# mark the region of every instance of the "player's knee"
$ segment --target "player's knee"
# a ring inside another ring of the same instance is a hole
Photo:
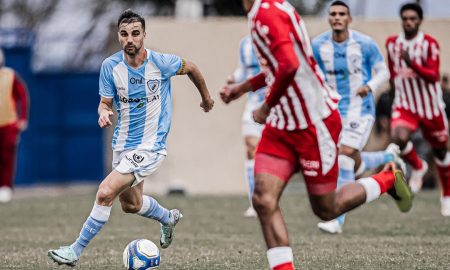
[[[97,192],[96,198],[98,203],[102,205],[107,205],[111,204],[114,199],[114,193],[109,188],[102,186],[100,186]]]
[[[272,196],[267,194],[263,194],[255,192],[253,195],[252,200],[253,205],[256,211],[261,214],[274,212],[277,206],[277,202],[276,198]]]

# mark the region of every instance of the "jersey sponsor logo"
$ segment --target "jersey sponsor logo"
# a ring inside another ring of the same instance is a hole
[[[137,78],[131,77],[129,80],[131,84],[144,84],[144,78],[140,77],[142,78]]]
[[[137,106],[137,108],[142,108],[145,104],[146,103],[151,103],[155,101],[160,99],[160,95],[154,95],[149,97],[135,98],[128,98],[121,96],[119,96],[119,101],[123,103],[139,103]]]
[[[144,159],[145,158],[141,155],[134,153],[133,156],[133,160],[138,163],[141,163]]]
[[[154,79],[156,80],[151,80],[147,81],[147,85],[149,89],[152,94],[156,92],[159,88],[161,83],[160,80]]]

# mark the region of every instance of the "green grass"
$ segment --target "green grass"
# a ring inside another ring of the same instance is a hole
[[[439,195],[437,191],[419,193],[409,214],[400,214],[393,201],[387,196],[378,201],[360,208],[348,215],[344,234],[336,236],[323,235],[316,228],[317,219],[312,212],[305,194],[288,192],[283,198],[282,207],[287,221],[297,267],[304,269],[450,269],[450,218],[443,218],[439,212]],[[170,248],[161,251],[162,261],[161,269],[193,269],[197,270],[228,269],[268,269],[265,253],[265,248],[258,220],[242,218],[242,214],[247,205],[246,197],[226,196],[220,197],[160,197],[160,202],[170,208],[179,206],[185,217],[177,227],[175,240]],[[76,238],[81,227],[92,206],[94,194],[43,198],[20,199],[5,205],[0,205],[0,269],[70,269],[50,262],[46,255],[48,249],[71,243]],[[147,238],[159,244],[159,225],[155,222],[134,215],[124,214],[116,203],[109,222],[85,251],[76,269],[122,269],[122,252],[127,243],[138,238]]]

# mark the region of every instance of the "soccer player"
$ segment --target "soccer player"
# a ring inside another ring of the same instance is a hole
[[[338,188],[347,183],[352,182],[367,169],[372,169],[398,158],[399,150],[397,145],[391,144],[385,151],[375,152],[361,152],[369,137],[375,120],[375,105],[373,93],[389,80],[389,72],[379,48],[373,39],[357,31],[348,29],[352,19],[348,5],[342,1],[335,1],[330,4],[328,21],[331,29],[314,39],[312,43],[314,56],[325,76],[327,83],[339,93],[341,97],[338,108],[342,119],[343,128],[339,140],[339,154],[338,159],[339,169]],[[341,215],[337,219],[327,222],[318,224],[319,229],[330,234],[342,233],[345,215]]]
[[[187,74],[197,88],[202,98],[200,105],[206,113],[212,109],[214,102],[211,98],[202,74],[195,64],[191,62],[174,55],[164,54],[147,49],[143,46],[146,35],[145,28],[145,20],[139,15],[130,10],[125,10],[118,19],[118,39],[123,49],[105,60],[102,65],[100,75],[100,93],[101,99],[98,109],[99,118],[98,123],[101,128],[106,128],[112,125],[110,118],[113,114],[113,102],[118,114],[118,121],[112,142],[113,152],[113,170],[100,184],[92,211],[83,226],[79,236],[71,245],[48,251],[48,255],[51,259],[59,264],[74,266],[79,259],[81,254],[89,243],[108,221],[114,199],[118,196],[124,212],[136,214],[159,221],[161,225],[161,233],[160,244],[162,248],[167,248],[171,244],[174,234],[174,227],[182,216],[178,209],[168,210],[160,205],[156,200],[149,196],[143,195],[143,180],[157,169],[165,158],[166,154],[166,138],[170,128],[171,106],[171,99],[172,93],[170,81],[171,76]]]
[[[0,173],[0,203],[8,203],[12,198],[12,193],[18,142],[19,134],[27,128],[28,122],[28,113],[29,109],[28,94],[25,85],[14,70],[4,66],[5,62],[3,51],[0,49],[0,138],[0,162],[1,166]]]
[[[255,122],[252,116],[252,112],[262,104],[265,98],[266,88],[262,88],[254,92],[249,92],[244,113],[242,119],[242,131],[246,147],[247,160],[246,161],[246,173],[248,185],[248,195],[250,203],[249,208],[245,211],[244,216],[249,217],[256,217],[257,215],[252,205],[252,198],[254,187],[254,154],[264,126]],[[241,82],[259,73],[261,69],[249,35],[248,35],[240,41],[240,49],[239,66],[229,78],[226,84]]]
[[[294,270],[293,254],[289,244],[287,228],[279,206],[280,197],[294,171],[301,171],[304,177],[312,209],[317,216],[325,220],[330,220],[360,205],[373,201],[383,193],[390,191],[396,199],[397,204],[401,211],[407,211],[411,208],[412,196],[400,170],[392,163],[380,173],[343,186],[336,192],[336,183],[338,175],[337,156],[337,142],[341,127],[341,120],[337,108],[338,93],[325,85],[323,75],[315,61],[306,28],[298,13],[286,0],[243,0],[243,5],[248,14],[251,37],[260,58],[260,64],[264,67],[264,71],[243,82],[226,86],[221,91],[221,98],[226,104],[238,98],[247,92],[268,85],[268,94],[263,105],[253,112],[254,121],[266,124],[255,155],[255,189],[253,197],[253,204],[258,215],[268,250],[267,256],[271,270]]]
[[[389,37],[386,42],[389,68],[391,76],[391,82],[395,88],[395,97],[393,106],[391,126],[391,137],[394,143],[398,144],[402,152],[402,156],[413,168],[409,184],[414,192],[418,192],[422,186],[423,176],[426,172],[428,167],[426,162],[419,158],[410,140],[410,134],[420,127],[425,138],[431,145],[442,187],[441,208],[441,215],[450,216],[450,155],[447,151],[448,131],[448,122],[444,110],[444,105],[441,86],[439,81],[440,77],[439,67],[440,61],[439,43],[431,36],[419,30],[423,19],[423,11],[420,5],[413,3],[407,3],[401,7],[400,12],[402,23],[403,32],[398,35]]]

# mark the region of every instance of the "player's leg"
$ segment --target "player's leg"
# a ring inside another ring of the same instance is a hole
[[[131,173],[124,174],[114,169],[102,182],[100,185],[96,195],[96,200],[92,210],[81,230],[79,236],[73,244],[54,250],[49,250],[48,255],[51,259],[59,264],[64,264],[74,266],[78,260],[82,253],[89,243],[99,232],[108,221],[114,199],[124,190],[130,187],[135,179],[134,175]]]
[[[253,196],[253,204],[258,215],[267,247],[267,256],[271,269],[282,270],[294,270],[293,259],[293,253],[289,243],[287,228],[279,206],[279,199],[289,179],[295,171],[295,166],[297,159],[293,151],[293,147],[287,144],[285,139],[286,133],[267,126],[263,132],[255,157],[255,188]]]
[[[383,171],[370,177],[361,179],[355,182],[344,185],[336,191],[336,181],[339,171],[336,154],[336,146],[340,131],[340,123],[337,115],[332,115],[321,123],[316,123],[314,127],[304,131],[301,135],[307,147],[297,148],[302,160],[310,160],[311,162],[301,162],[301,170],[304,176],[310,198],[312,208],[315,214],[324,220],[330,220],[364,203],[372,201],[379,197],[382,194],[390,190],[397,201],[397,204],[402,211],[407,211],[411,208],[412,196],[403,177],[402,171],[396,169],[394,165],[388,167]]]
[[[412,205],[412,195],[403,176],[402,171],[398,169],[393,165],[388,165],[386,169],[379,173],[366,178],[359,179],[354,183],[350,183],[335,191],[318,190],[312,187],[309,188],[310,201],[314,213],[320,218],[324,220],[330,220],[363,204],[368,203],[378,198],[384,193],[388,192],[396,201],[397,205],[402,212],[406,212],[410,210]],[[311,192],[311,190],[317,190],[316,192]]]
[[[123,212],[137,214],[144,217],[158,221],[161,225],[161,232],[160,243],[161,247],[166,248],[171,244],[174,234],[174,228],[182,216],[178,209],[169,210],[161,205],[152,197],[147,195],[143,195],[143,187],[144,183],[143,181],[135,186],[128,189],[121,193],[119,197]]]
[[[360,152],[355,149],[345,145],[341,145],[339,149],[338,163],[339,169],[339,174],[337,182],[337,190],[346,184],[355,182],[355,168],[359,167],[355,163],[361,164],[361,159]],[[332,234],[337,234],[342,233],[343,226],[345,222],[345,214],[338,216],[337,218],[327,222],[319,222],[317,226],[321,231]]]
[[[246,154],[245,173],[247,181],[248,187],[249,208],[244,212],[244,217],[256,217],[256,212],[253,207],[252,202],[252,197],[254,189],[255,176],[254,171],[254,166],[255,162],[254,159],[256,148],[258,144],[264,126],[255,122],[252,115],[253,111],[258,108],[261,104],[257,99],[258,95],[252,95],[254,96],[249,96],[246,105],[242,118],[242,133],[246,147]]]
[[[288,233],[286,225],[279,206],[279,199],[293,171],[293,167],[291,163],[283,159],[265,154],[257,154],[255,171],[256,175],[255,184],[255,190],[253,196],[253,204],[257,212],[266,244],[268,249],[267,256],[271,269],[280,269],[293,270],[293,255],[292,250],[289,245]]]
[[[411,133],[417,129],[418,127],[419,118],[408,111],[398,109],[392,112],[391,131],[391,141],[395,144],[399,146],[402,159],[411,165],[412,169],[409,183],[411,190],[415,193],[419,191],[422,185],[424,176],[428,169],[427,163],[419,157],[410,140]]]
[[[248,209],[245,211],[244,216],[249,217],[256,217],[256,212],[253,207],[252,203],[252,199],[255,183],[254,166],[255,162],[254,159],[256,147],[259,141],[259,137],[255,136],[245,136],[246,152],[247,158],[245,166],[248,186],[248,196],[250,205]]]
[[[436,165],[442,189],[441,196],[441,214],[444,216],[450,216],[450,153],[447,149],[448,135],[448,123],[446,118],[443,113],[442,115],[431,120],[426,120],[422,121],[421,126],[422,132],[425,138],[430,144],[432,147]]]
[[[9,202],[12,198],[12,191],[15,168],[17,149],[17,143],[18,131],[15,126],[10,125],[6,127],[0,128],[0,160],[1,164],[0,177],[0,203],[4,203]]]

